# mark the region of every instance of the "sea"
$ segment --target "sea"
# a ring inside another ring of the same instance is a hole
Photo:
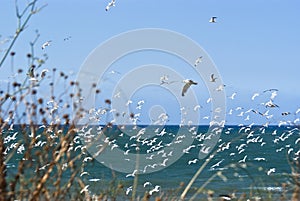
[[[136,198],[142,198],[146,192],[151,194],[150,200],[160,196],[170,199],[180,198],[184,192],[186,201],[194,196],[195,200],[206,200],[208,195],[217,199],[220,195],[232,195],[239,197],[245,194],[250,197],[268,198],[272,200],[276,200],[283,196],[291,197],[295,187],[295,178],[299,183],[300,165],[300,128],[296,126],[261,126],[257,125],[241,126],[224,125],[215,137],[209,136],[210,126],[188,126],[183,129],[175,124],[161,127],[143,125],[145,126],[114,126],[108,127],[102,126],[81,128],[77,130],[68,150],[76,155],[84,154],[76,165],[82,169],[78,174],[86,186],[90,195],[106,194],[120,200],[131,200],[133,192]],[[62,138],[53,134],[58,131],[47,130],[47,126],[38,126],[37,132],[33,135],[27,125],[27,132],[16,124],[13,128],[7,129],[2,132],[5,149],[4,153],[6,166],[6,176],[8,181],[14,179],[21,161],[26,159],[25,154],[27,149],[25,141],[35,137],[34,150],[42,149],[50,141],[45,138],[44,133],[47,133],[58,141]],[[29,178],[36,173],[38,168],[47,170],[47,164],[36,164],[27,170],[26,174]],[[123,188],[113,196],[112,189]],[[64,135],[67,128],[62,128],[58,135]],[[67,174],[62,178],[67,180],[71,177]],[[48,150],[54,152],[58,150]]]

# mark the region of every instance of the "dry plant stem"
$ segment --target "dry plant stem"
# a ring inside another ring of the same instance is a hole
[[[9,46],[0,62],[0,69],[6,59],[8,55],[15,43],[18,38],[23,30],[24,30],[27,24],[32,16],[32,15],[36,13],[35,9],[35,5],[37,1],[38,0],[33,0],[35,1],[30,2],[24,10],[23,10],[22,14],[20,14],[18,9],[17,2],[16,0],[16,13],[18,20],[18,27],[12,41]],[[30,12],[23,23],[21,25],[21,20],[26,12],[30,7]]]
[[[139,167],[139,154],[136,154],[136,165],[135,167],[136,173],[134,177],[133,189],[132,194],[132,201],[134,201],[136,196],[137,187],[138,183]]]
[[[4,154],[5,148],[4,144],[3,139],[4,138],[0,137],[0,201],[5,201],[6,199],[6,191],[7,193],[6,185],[7,187],[6,178],[6,169],[5,160]]]
[[[210,155],[208,159],[206,159],[206,160],[198,170],[188,184],[183,192],[180,197],[180,201],[183,201],[184,200],[186,195],[188,191],[191,187],[192,185],[195,181],[199,175],[203,170],[206,166],[211,160],[214,156],[215,155],[211,155],[211,157]]]
[[[216,174],[213,175],[201,186],[189,200],[189,201],[193,201],[199,193],[201,193],[206,186],[218,175]]]
[[[36,188],[33,193],[33,196],[31,200],[37,200],[38,196],[40,193],[45,183],[50,176],[50,174],[52,171],[54,167],[58,162],[67,150],[68,148],[67,142],[66,141],[64,136],[62,139],[62,142],[60,143],[61,147],[58,154],[57,155],[54,159],[50,164],[48,169],[39,182]]]
[[[77,178],[77,181],[82,189],[85,188],[85,185],[83,181],[79,178]],[[84,191],[85,195],[85,200],[91,200],[91,197],[88,191]]]

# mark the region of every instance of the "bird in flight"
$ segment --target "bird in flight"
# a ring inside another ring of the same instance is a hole
[[[213,75],[215,74],[211,74],[211,79],[210,80],[211,82],[215,82],[217,78]]]
[[[202,60],[203,56],[201,56],[197,58],[194,64],[194,68],[195,67],[201,62],[202,62]]]
[[[188,89],[189,89],[191,85],[195,85],[199,84],[193,81],[194,80],[187,79],[182,81],[185,83],[185,84],[182,90],[182,96],[184,96]]]
[[[42,44],[41,48],[44,49],[48,46],[49,46],[52,41],[50,40],[48,41],[46,41],[46,42]]]
[[[278,89],[275,89],[271,88],[273,89],[268,89],[263,91],[263,93],[267,92],[278,91]]]
[[[269,100],[266,104],[265,102],[265,107],[275,108],[276,107],[280,107],[278,105],[274,103],[270,100],[270,102]]]
[[[107,11],[112,7],[116,6],[115,5],[115,0],[111,0],[113,1],[109,2],[105,9]]]
[[[215,16],[214,16],[210,18],[209,22],[212,23],[216,23],[216,21],[217,17]]]

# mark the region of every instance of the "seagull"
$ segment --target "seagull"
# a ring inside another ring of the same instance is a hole
[[[70,39],[72,37],[70,36],[66,37],[62,40],[66,41]]]
[[[194,64],[194,68],[195,67],[201,62],[202,62],[202,60],[203,56],[201,56],[197,58]]]
[[[48,46],[49,46],[52,41],[50,40],[48,41],[46,41],[46,42],[42,44],[41,48],[44,49]]]
[[[271,91],[278,91],[278,89],[266,89],[268,90],[264,90],[263,93]]]
[[[161,81],[160,85],[167,84],[168,84],[168,75],[164,75],[160,77],[160,81]]]
[[[203,107],[201,105],[197,105],[194,107],[194,111],[196,111],[200,109],[201,108]]]
[[[219,195],[219,197],[220,199],[225,201],[229,201],[233,199],[232,196],[223,194],[221,195]]]
[[[212,23],[216,23],[216,21],[217,17],[215,16],[214,16],[210,18],[209,22]]]
[[[146,181],[143,185],[144,188],[149,185],[153,185],[148,181]]]
[[[192,80],[188,79],[182,81],[185,83],[186,83],[183,88],[182,91],[182,95],[183,97],[191,85],[197,85],[197,83]]]
[[[233,100],[235,97],[237,93],[235,92],[228,98]]]
[[[273,100],[277,95],[277,91],[273,91],[271,94],[271,95],[270,99]]]
[[[160,77],[160,81],[161,81],[160,85],[167,84],[171,84],[177,81],[169,81],[169,79],[168,75],[164,75]]]
[[[115,0],[111,0],[113,1],[109,2],[105,9],[107,11],[112,7],[116,6],[115,5]]]
[[[246,163],[247,155],[245,155],[243,159],[239,160],[239,163]]]
[[[126,191],[126,195],[128,195],[132,190],[132,186],[131,186],[127,188]]]
[[[214,90],[219,91],[225,90],[224,89],[225,85],[223,84],[220,85]]]
[[[269,100],[266,104],[265,102],[265,107],[275,108],[276,107],[280,107],[274,103],[270,100],[270,102]]]
[[[87,185],[80,191],[80,195],[81,194],[84,192],[88,192],[88,189],[89,185]]]
[[[197,163],[198,159],[196,158],[192,160],[190,160],[188,161],[188,165],[194,164]]]
[[[267,175],[269,175],[273,173],[275,173],[276,169],[274,168],[272,168],[267,171]]]
[[[211,74],[211,75],[210,79],[211,77],[210,82],[215,82],[217,78],[213,76],[215,75],[213,74]]]
[[[160,186],[157,185],[153,188],[155,189],[150,190],[149,193],[151,195],[155,192],[159,192]]]
[[[211,169],[215,169],[215,167],[219,167],[220,165],[224,160],[223,158],[222,160],[221,160],[215,164],[211,166],[210,170]]]
[[[255,93],[255,95],[254,93],[251,99],[254,100],[258,95],[259,97],[259,93]]]

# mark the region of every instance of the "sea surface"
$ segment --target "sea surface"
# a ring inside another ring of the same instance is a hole
[[[205,142],[209,137],[208,133],[209,126],[190,126],[182,130],[179,126],[171,126],[157,127],[151,126],[133,127],[114,127],[104,130],[102,126],[95,128],[83,128],[75,134],[79,137],[74,142],[70,151],[74,151],[76,146],[83,146],[98,140],[96,145],[103,147],[106,142],[107,146],[99,155],[95,155],[95,149],[90,148],[82,149],[78,148],[75,153],[79,153],[78,150],[84,151],[85,157],[90,157],[95,159],[78,162],[84,164],[86,174],[81,176],[91,194],[99,194],[99,192],[107,192],[112,184],[122,184],[123,190],[120,194],[120,200],[130,199],[134,188],[134,179],[137,183],[136,190],[138,196],[142,196],[146,191],[151,193],[153,197],[162,195],[179,197],[198,170],[203,167],[188,192],[186,197],[192,197],[200,187],[204,190],[197,195],[197,199],[206,198],[209,189],[215,196],[234,193],[237,197],[244,193],[263,197],[267,195],[278,199],[284,193],[291,195],[293,191],[295,174],[299,180],[300,142],[300,135],[299,128],[294,126],[251,126],[225,126],[217,139],[216,143],[211,143],[212,147],[208,148]],[[7,173],[7,178],[13,178],[17,171],[20,160],[24,160],[24,154],[27,148],[24,142],[24,134],[18,126],[14,126],[14,128],[3,133],[6,157]],[[35,149],[40,149],[48,142],[42,136],[37,137]],[[96,138],[96,130],[101,131],[104,138]],[[43,133],[46,128],[41,126],[35,136]],[[199,152],[205,152],[207,157],[199,159]],[[35,173],[33,168],[27,175]],[[100,157],[106,152],[107,157]],[[286,184],[284,188],[282,183]]]

